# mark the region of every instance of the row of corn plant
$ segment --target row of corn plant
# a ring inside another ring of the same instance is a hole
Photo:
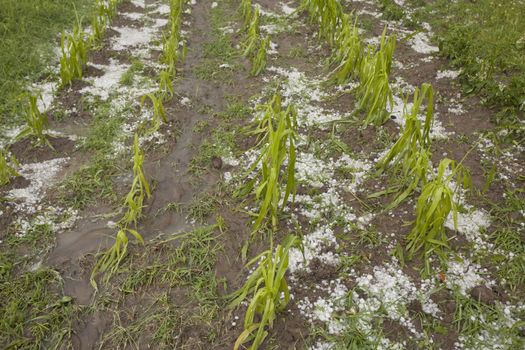
[[[133,179],[131,187],[128,193],[124,199],[123,205],[125,209],[125,213],[117,224],[118,230],[114,244],[106,251],[102,255],[97,261],[92,271],[91,278],[91,284],[97,290],[97,284],[95,279],[98,274],[104,274],[103,280],[105,284],[117,270],[120,264],[126,255],[128,242],[129,241],[128,234],[134,236],[139,242],[143,243],[142,237],[136,229],[139,220],[142,216],[142,211],[144,207],[144,200],[151,196],[150,187],[143,170],[144,154],[139,145],[139,135],[135,133],[133,147]]]
[[[172,98],[174,94],[173,87],[173,80],[176,76],[176,67],[179,62],[184,60],[186,53],[186,48],[184,44],[180,45],[181,37],[180,28],[183,9],[186,0],[170,0],[170,30],[168,34],[163,34],[163,49],[161,59],[167,68],[160,71],[158,77],[159,89],[155,92],[142,96],[141,107],[144,107],[146,101],[151,102],[153,113],[153,117],[150,127],[146,129],[149,134],[158,130],[163,122],[166,123],[167,119],[164,109],[164,102]]]
[[[359,102],[357,112],[365,112],[364,124],[382,125],[388,118],[387,108],[393,105],[393,97],[389,82],[389,78],[396,41],[396,35],[386,36],[386,26],[382,34],[379,46],[371,45],[365,50],[363,42],[359,35],[357,21],[352,14],[345,14],[339,0],[304,0],[301,4],[300,10],[307,12],[312,22],[316,22],[319,26],[319,35],[331,45],[334,51],[328,62],[333,69],[327,82],[341,84],[346,83],[351,79],[359,78],[360,83],[356,91],[359,98]]]
[[[61,41],[60,76],[62,86],[71,85],[73,80],[82,78],[84,68],[87,62],[87,53],[90,48],[97,45],[101,41],[110,22],[116,11],[116,8],[120,0],[96,0],[95,8],[96,10],[91,21],[92,29],[91,35],[89,35],[83,30],[82,21],[77,15],[76,21],[72,33],[68,33],[62,32]]]
[[[92,18],[91,23],[91,34],[89,38],[91,45],[94,46],[98,45],[102,40],[109,25],[116,12],[117,6],[120,0],[96,0],[95,5],[95,11]]]
[[[123,202],[125,212],[117,224],[118,230],[114,244],[100,256],[93,269],[91,276],[91,284],[97,290],[96,276],[104,273],[103,282],[107,283],[111,277],[117,270],[126,255],[130,235],[143,244],[143,239],[137,228],[138,222],[142,215],[145,200],[152,196],[150,187],[143,170],[144,154],[139,145],[139,135],[135,132],[133,147],[133,179],[131,187]],[[161,123],[168,121],[163,106],[163,101],[173,96],[172,78],[175,74],[176,64],[181,57],[178,50],[182,9],[187,0],[170,0],[170,7],[171,33],[164,39],[172,42],[174,46],[170,46],[169,50],[176,46],[175,51],[166,51],[168,43],[164,43],[163,61],[169,68],[159,73],[159,88],[157,92],[144,95],[141,101],[141,107],[149,100],[153,110],[153,118],[150,126],[146,129],[146,133],[156,132],[160,127]]]
[[[243,30],[247,31],[242,43],[243,55],[250,60],[251,66],[250,75],[257,76],[263,72],[267,64],[267,55],[270,48],[270,36],[263,37],[261,36],[260,27],[260,6],[256,5],[254,11],[252,8],[251,0],[243,0],[238,10],[243,18]]]
[[[254,215],[255,219],[252,234],[269,225],[273,233],[277,229],[279,213],[288,202],[290,197],[295,198],[297,188],[295,174],[297,131],[296,110],[293,104],[283,108],[280,94],[276,93],[268,103],[258,108],[259,115],[248,134],[257,137],[255,148],[260,149],[260,154],[244,175],[256,175],[243,186],[236,195],[246,195],[254,192],[259,212]],[[244,328],[234,345],[234,350],[238,349],[247,342],[251,342],[249,349],[256,350],[263,342],[272,328],[278,313],[284,310],[290,299],[290,292],[285,279],[290,248],[301,246],[301,240],[294,236],[289,236],[273,251],[273,237],[271,240],[270,249],[251,260],[246,267],[259,263],[242,288],[231,295],[230,307],[236,307],[246,299],[250,299],[244,322]],[[246,256],[247,244],[243,249],[243,256]]]
[[[11,178],[21,176],[14,168],[19,165],[14,155],[9,156],[8,151],[3,148],[0,148],[0,186],[4,186],[10,182]]]

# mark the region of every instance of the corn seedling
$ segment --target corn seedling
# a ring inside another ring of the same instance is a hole
[[[414,93],[413,105],[409,114],[407,111],[407,99],[405,99],[405,104],[403,116],[405,121],[404,127],[400,137],[378,164],[380,173],[389,167],[395,175],[401,179],[401,190],[395,199],[385,210],[389,210],[397,206],[412,193],[420,185],[426,184],[428,175],[430,168],[430,131],[433,119],[433,90],[431,84],[423,84],[420,91],[417,87]],[[418,118],[422,104],[426,100],[427,105],[424,123]]]
[[[39,145],[48,144],[52,148],[44,132],[48,128],[49,122],[46,114],[41,112],[38,107],[37,100],[37,96],[31,95],[27,95],[23,115],[26,122],[26,125],[20,132],[15,139],[21,139],[30,136],[34,136],[37,140]]]
[[[256,51],[260,44],[261,39],[260,38],[260,7],[256,6],[251,19],[248,29],[246,37],[243,43],[243,55],[246,57],[251,57]]]
[[[280,95],[276,94],[270,103],[266,105],[263,115],[256,128],[252,133],[259,137],[259,141],[256,147],[262,147],[260,155],[248,170],[247,175],[258,169],[257,175],[244,186],[240,192],[244,194],[251,192],[258,181],[255,191],[256,200],[260,202],[260,208],[253,227],[253,232],[257,231],[270,213],[273,228],[277,228],[279,208],[286,205],[291,194],[295,198],[296,189],[295,176],[295,164],[296,158],[295,143],[297,139],[297,123],[296,119],[297,113],[295,108],[292,104],[283,112]],[[288,162],[286,174],[281,175],[281,168],[284,164],[286,157]],[[282,196],[282,186],[286,182],[284,196]]]
[[[0,186],[3,186],[9,183],[11,178],[20,176],[20,174],[14,169],[13,165],[19,165],[16,159],[14,156],[8,157],[7,151],[3,149],[0,149]],[[7,161],[9,157],[10,161]]]
[[[301,4],[300,9],[307,12],[311,22],[315,22],[319,24],[319,37],[327,40],[330,45],[335,45],[337,36],[338,29],[343,19],[343,15],[344,13],[341,5],[338,0],[303,0]]]
[[[162,62],[168,66],[168,71],[170,74],[170,76],[174,78],[176,73],[176,66],[178,61],[179,55],[178,47],[179,45],[179,38],[178,33],[172,31],[170,35],[164,38],[163,49]]]
[[[358,95],[360,99],[359,106],[359,110],[366,112],[365,125],[372,124],[377,125],[381,125],[387,120],[389,115],[386,111],[387,104],[393,106],[393,98],[391,89],[389,83],[389,76],[391,68],[393,54],[395,49],[396,39],[395,35],[386,37],[386,26],[381,37],[379,50],[376,52],[370,45],[362,61],[359,75],[361,80],[360,85],[357,90]]]
[[[129,228],[132,225],[136,227],[138,221],[142,215],[142,210],[144,206],[144,199],[151,196],[150,188],[143,171],[144,154],[139,146],[138,135],[135,134],[133,147],[134,153],[133,180],[131,188],[124,201],[124,206],[126,207],[126,211],[124,215],[118,223],[119,230],[116,237],[115,242],[112,247],[108,249],[96,263],[93,269],[90,280],[93,287],[97,289],[95,278],[98,273],[105,273],[104,282],[106,283],[117,270],[120,264],[126,255],[127,251],[127,245],[129,240],[127,235],[128,233],[135,237],[140,243],[144,243],[142,237],[136,229]]]
[[[294,236],[287,236],[282,244],[278,245],[274,253],[272,248],[264,252],[249,262],[245,267],[249,267],[259,263],[256,269],[250,276],[242,288],[230,296],[232,300],[229,306],[232,308],[241,304],[247,297],[252,296],[245,316],[244,323],[244,330],[237,339],[234,345],[234,350],[237,350],[243,344],[249,341],[253,341],[249,349],[254,350],[258,349],[268,335],[267,328],[271,330],[278,313],[284,311],[290,300],[290,293],[285,277],[289,261],[289,252],[292,247],[300,247],[300,240]],[[259,315],[259,322],[255,320],[256,315]]]
[[[66,34],[62,31],[61,44],[60,73],[62,87],[63,86],[70,84],[73,79],[81,78],[82,74],[83,68],[87,61],[87,45],[84,39],[85,34],[82,28],[80,19],[78,17],[72,34]]]
[[[164,71],[164,70],[159,73],[159,92],[162,100],[166,101],[172,97],[174,93],[172,84],[171,75],[169,71]]]
[[[363,44],[358,32],[357,19],[354,20],[353,25],[351,23],[351,15],[343,15],[342,27],[337,38],[338,46],[330,59],[331,65],[337,65],[331,74],[330,83],[342,84],[347,83],[349,80],[358,76],[360,66],[363,59],[364,51]]]
[[[267,51],[270,47],[270,37],[268,36],[260,42],[260,46],[258,50],[256,55],[251,59],[251,64],[252,66],[251,73],[253,76],[257,76],[265,69],[267,62]]]
[[[242,30],[248,27],[249,26],[252,15],[252,5],[251,0],[242,0],[240,5],[238,11],[243,20]]]
[[[430,265],[429,258],[432,253],[436,253],[442,261],[446,261],[446,251],[449,249],[448,240],[444,226],[449,214],[452,214],[454,226],[457,230],[457,219],[458,207],[454,200],[454,191],[451,187],[452,180],[467,186],[471,183],[470,175],[460,162],[457,166],[454,161],[446,158],[440,162],[437,174],[432,181],[428,182],[423,188],[416,205],[416,220],[413,228],[407,237],[407,244],[408,258],[412,259],[417,252],[423,250],[422,254],[425,261],[425,273],[430,274]]]
[[[153,115],[152,124],[148,131],[149,132],[154,132],[159,129],[162,122],[167,123],[167,118],[164,109],[163,105],[162,98],[159,98],[153,94],[150,93],[142,97],[141,103],[141,107],[143,107],[147,99],[149,99],[152,105],[153,111]]]

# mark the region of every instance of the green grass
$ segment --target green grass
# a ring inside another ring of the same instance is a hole
[[[62,287],[62,280],[57,272],[46,268],[42,268],[19,275],[15,272],[15,268],[10,262],[14,259],[1,253],[0,258],[0,299],[2,303],[0,310],[0,343],[7,349],[21,349],[36,350],[44,348],[49,349],[60,349],[64,346],[72,346],[72,324],[75,308],[70,297],[63,294]]]
[[[423,19],[429,21],[434,28],[441,52],[445,56],[450,58],[452,65],[463,70],[459,78],[466,92],[478,92],[488,105],[496,107],[499,112],[494,114],[494,120],[510,130],[509,138],[523,142],[525,138],[525,126],[517,124],[519,119],[523,120],[525,107],[525,41],[525,3],[517,0],[511,0],[503,2],[496,0],[465,1],[453,2],[445,0],[438,0],[421,11]]]
[[[0,186],[4,186],[10,182],[11,178],[15,177],[20,176],[15,169],[17,165],[17,159],[13,156],[8,157],[7,151],[2,148],[0,150]]]
[[[12,122],[17,103],[16,98],[23,92],[27,82],[26,78],[33,82],[46,71],[46,66],[53,61],[54,57],[53,47],[58,45],[57,39],[59,33],[63,30],[71,30],[75,21],[75,8],[81,16],[89,13],[93,4],[92,0],[73,0],[65,2],[61,0],[41,0],[36,3],[31,0],[3,0],[1,5],[0,18],[0,92],[0,119],[1,124]]]

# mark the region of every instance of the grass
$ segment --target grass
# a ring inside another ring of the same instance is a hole
[[[59,349],[63,346],[72,346],[72,322],[76,308],[73,304],[71,298],[63,294],[62,287],[62,280],[57,272],[47,268],[42,268],[18,275],[14,266],[8,262],[13,260],[2,253],[0,257],[0,297],[2,304],[0,311],[0,343],[8,349],[24,349],[35,350],[44,348],[51,349]]]
[[[41,77],[46,75],[47,65],[55,60],[55,54],[53,50],[57,34],[72,27],[75,21],[75,10],[82,16],[89,14],[94,2],[90,0],[74,0],[66,2],[59,0],[41,0],[37,4],[30,0],[3,0],[0,16],[0,91],[4,92],[0,96],[0,120],[2,124],[9,123],[14,120],[13,116],[18,104],[18,97],[24,92],[28,81],[34,81]]]
[[[278,313],[284,311],[290,300],[290,292],[285,277],[288,265],[289,250],[293,247],[299,247],[301,242],[296,236],[289,236],[284,239],[282,244],[277,245],[274,255],[273,247],[254,258],[246,266],[247,268],[253,265],[258,264],[255,270],[250,275],[241,289],[231,295],[232,300],[229,307],[235,307],[241,304],[247,297],[251,295],[251,299],[248,306],[244,321],[244,331],[240,334],[233,347],[236,350],[246,342],[251,341],[252,343],[249,349],[254,350],[258,349],[264,341],[268,334],[267,327],[271,330]],[[256,315],[260,315],[260,321],[256,323],[255,319]]]
[[[522,19],[525,14],[525,5],[522,1],[512,0],[502,3],[496,0],[482,0],[473,2],[460,2],[454,3],[444,0],[440,0],[419,10],[422,18],[430,23],[435,31],[441,54],[449,58],[453,66],[462,69],[459,79],[466,93],[479,93],[487,105],[497,108],[498,113],[494,114],[493,120],[509,131],[506,139],[525,142],[525,128],[518,120],[523,120],[525,105],[525,63],[523,59],[525,23]]]

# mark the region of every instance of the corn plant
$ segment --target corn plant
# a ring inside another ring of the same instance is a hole
[[[20,176],[20,174],[14,169],[13,165],[15,166],[19,164],[14,156],[8,157],[7,151],[0,147],[0,186],[3,186],[9,183],[11,178]]]
[[[446,158],[440,162],[437,175],[424,186],[416,204],[416,219],[413,228],[407,237],[407,246],[408,258],[412,259],[416,253],[422,250],[422,255],[425,261],[425,273],[430,274],[430,263],[429,258],[432,253],[436,253],[443,261],[447,261],[446,253],[449,247],[445,229],[445,223],[449,215],[452,214],[454,226],[457,230],[457,219],[458,207],[454,200],[454,190],[451,186],[452,179],[459,183],[463,183],[463,186],[471,186],[471,179],[467,169],[463,167],[460,162],[457,166],[454,161]]]
[[[260,46],[258,50],[256,55],[251,59],[251,64],[252,66],[251,73],[253,76],[257,76],[265,69],[267,62],[267,51],[270,47],[270,37],[268,36],[260,42]]]
[[[149,93],[151,94],[144,95],[141,100],[141,107],[143,107],[147,99],[149,99],[152,105],[153,111],[153,115],[152,124],[150,128],[149,127],[149,132],[154,132],[159,129],[162,122],[167,123],[167,118],[164,109],[163,105],[162,98],[158,98],[156,95]]]
[[[239,7],[238,11],[243,20],[242,30],[248,27],[249,26],[252,15],[252,5],[251,0],[241,0],[241,3]]]
[[[250,192],[255,188],[255,199],[261,203],[253,228],[253,233],[260,229],[270,212],[272,227],[277,228],[279,209],[286,205],[291,194],[295,198],[296,189],[295,176],[295,164],[296,158],[295,143],[297,139],[297,123],[296,119],[297,113],[295,108],[292,104],[284,111],[281,106],[281,100],[280,95],[276,94],[270,103],[265,106],[265,110],[261,119],[252,134],[257,135],[259,139],[257,146],[262,148],[259,156],[247,171],[246,176],[258,168],[256,176],[245,184],[239,193],[245,194]],[[281,174],[281,169],[284,165],[287,158],[286,174]],[[285,182],[284,196],[281,191]]]
[[[339,26],[343,20],[343,8],[338,0],[303,0],[300,6],[300,10],[308,13],[311,22],[316,22],[320,26],[319,33],[320,38],[327,40],[330,45],[335,45]]]
[[[37,104],[37,96],[33,95],[27,95],[24,107],[24,111],[23,115],[26,122],[26,125],[20,132],[16,137],[16,139],[21,139],[30,136],[34,136],[37,140],[39,145],[46,144],[52,148],[46,135],[45,136],[45,131],[48,127],[49,121],[46,114],[41,112],[40,111]],[[42,97],[39,95],[40,99]]]
[[[173,95],[174,93],[172,84],[171,75],[169,71],[164,70],[159,73],[159,92],[161,99],[165,101],[169,99],[174,96]]]
[[[285,277],[289,261],[289,250],[293,247],[300,247],[300,240],[294,236],[287,236],[284,240],[282,244],[278,245],[274,253],[272,247],[250,261],[246,266],[247,268],[259,263],[256,269],[249,277],[243,287],[230,296],[231,300],[229,307],[233,308],[239,305],[250,296],[251,297],[245,317],[244,322],[244,330],[237,339],[234,345],[234,350],[237,350],[243,344],[249,341],[253,341],[249,349],[254,350],[258,349],[268,335],[268,329],[272,329],[273,325],[278,313],[284,311],[290,300],[290,292]],[[258,323],[255,319],[256,315],[259,315]]]
[[[420,185],[426,184],[431,162],[430,145],[430,131],[433,119],[433,90],[431,84],[423,84],[420,90],[416,88],[413,100],[413,105],[409,114],[407,111],[407,99],[405,99],[405,104],[403,116],[405,123],[400,137],[378,164],[379,171],[381,172],[389,168],[396,177],[401,179],[401,189],[396,198],[387,208],[387,211],[397,206],[405,199]],[[426,101],[427,105],[424,123],[418,118],[422,104]]]
[[[178,62],[179,58],[179,36],[177,32],[172,31],[170,35],[164,37],[163,47],[162,62],[168,66],[168,71],[170,74],[170,76],[174,78],[176,73],[176,66]]]
[[[379,49],[376,53],[372,47],[369,47],[361,63],[359,75],[361,80],[357,92],[360,99],[359,106],[359,110],[365,111],[366,115],[364,122],[365,125],[370,124],[381,125],[387,120],[389,115],[386,111],[387,104],[393,106],[393,97],[389,82],[389,76],[391,68],[393,54],[395,49],[396,39],[395,35],[386,37],[386,26],[381,37]]]
[[[359,35],[356,18],[352,25],[351,15],[344,14],[337,40],[338,44],[330,60],[331,65],[337,65],[331,74],[329,82],[339,84],[347,83],[350,79],[357,78],[364,54],[363,43]]]
[[[144,243],[142,237],[136,229],[129,228],[132,225],[136,227],[138,221],[141,217],[145,199],[151,197],[151,192],[148,182],[145,177],[143,170],[144,155],[139,146],[138,134],[135,134],[133,148],[134,151],[133,180],[131,188],[124,200],[125,213],[121,219],[117,224],[119,228],[115,241],[112,247],[108,249],[96,263],[92,271],[91,278],[91,284],[97,290],[97,285],[95,279],[96,275],[100,273],[105,273],[104,282],[106,283],[117,270],[120,264],[126,255],[127,251],[127,245],[129,240],[127,234],[132,234],[140,243]]]
[[[82,72],[87,60],[87,44],[84,39],[85,33],[82,28],[80,20],[77,15],[77,20],[72,34],[66,34],[62,31],[61,42],[60,74],[62,87],[63,86],[70,84],[72,80],[82,77]]]
[[[251,18],[249,27],[248,28],[246,37],[242,44],[243,46],[243,55],[246,57],[251,57],[257,50],[260,45],[260,7],[256,6]]]

